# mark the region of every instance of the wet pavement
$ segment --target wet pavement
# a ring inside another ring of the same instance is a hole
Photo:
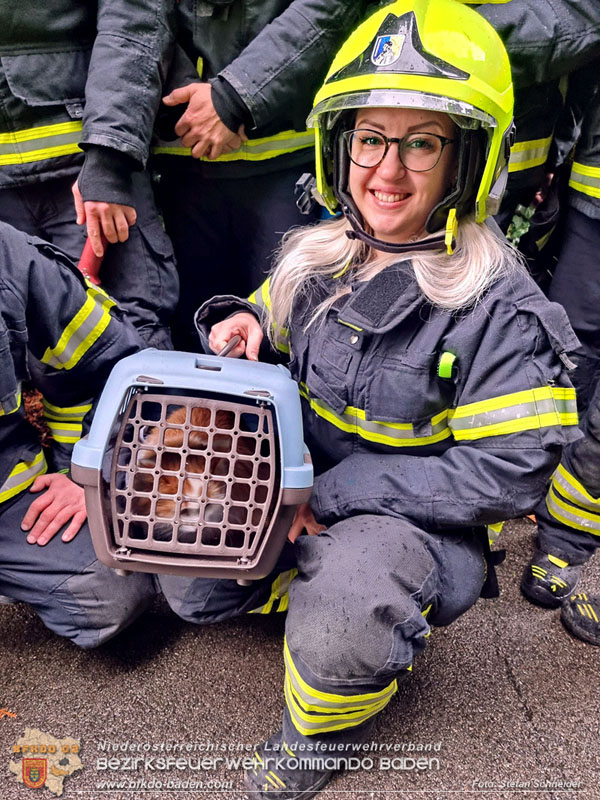
[[[17,783],[8,762],[22,758],[12,748],[29,728],[62,740],[69,736],[79,741],[82,769],[65,778],[62,797],[117,800],[217,798],[237,800],[245,796],[240,759],[251,757],[252,747],[278,728],[282,710],[283,618],[254,616],[202,629],[180,621],[161,601],[119,637],[95,651],[84,652],[48,632],[27,606],[0,606],[0,797],[15,800],[56,797],[47,787],[33,789]],[[434,629],[427,651],[416,661],[413,673],[378,720],[367,749],[355,756],[363,768],[339,775],[319,797],[323,800],[367,799],[515,798],[600,800],[600,649],[578,642],[563,629],[557,612],[533,607],[519,595],[518,584],[522,568],[533,551],[534,525],[525,520],[507,524],[500,543],[508,549],[507,561],[498,569],[503,594],[498,600],[480,602],[448,629]],[[590,592],[600,592],[600,557],[586,567],[583,585]]]

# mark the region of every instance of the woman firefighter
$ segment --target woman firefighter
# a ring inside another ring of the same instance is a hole
[[[564,369],[575,341],[562,308],[544,299],[507,243],[485,219],[497,210],[503,189],[512,131],[512,88],[508,56],[492,27],[473,10],[453,0],[399,0],[376,11],[352,35],[339,52],[317,97],[309,123],[315,127],[318,189],[336,218],[289,234],[271,278],[247,301],[231,297],[216,297],[199,310],[196,323],[215,352],[237,333],[243,338],[233,354],[253,358],[276,351],[285,358],[303,399],[304,430],[317,475],[310,505],[299,508],[277,573],[246,588],[233,582],[163,577],[179,615],[202,624],[250,611],[287,608],[285,658],[285,706],[282,728],[256,751],[256,768],[246,775],[253,797],[309,798],[319,791],[343,762],[344,747],[367,739],[375,716],[386,706],[426,643],[432,625],[448,625],[494,587],[485,526],[530,512],[558,463],[562,446],[577,437],[575,395]]]

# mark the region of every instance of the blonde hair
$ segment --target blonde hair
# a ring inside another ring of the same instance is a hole
[[[378,252],[359,240],[347,238],[346,233],[350,228],[348,221],[343,218],[318,223],[314,226],[294,229],[284,237],[270,284],[270,319],[276,328],[289,327],[294,306],[301,297],[310,297],[320,282],[314,279],[338,277],[335,292],[316,306],[306,324],[306,329],[326,313],[338,298],[349,292],[353,283],[368,280],[387,266],[403,262],[411,269],[424,296],[435,306],[452,311],[465,309],[477,303],[488,288],[500,277],[524,268],[520,254],[505,240],[494,234],[487,226],[475,223],[471,218],[462,219],[459,224],[455,250],[451,256],[445,251],[408,252],[401,255]],[[267,327],[273,334],[273,325]]]

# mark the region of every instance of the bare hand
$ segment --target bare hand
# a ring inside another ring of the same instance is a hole
[[[192,149],[192,155],[196,158],[206,157],[210,159],[215,159],[224,153],[229,153],[241,148],[242,142],[247,141],[243,124],[235,134],[221,120],[214,107],[211,95],[211,87],[209,83],[192,83],[174,90],[162,100],[168,107],[188,102],[188,106],[175,126],[175,133],[181,137],[183,145]]]
[[[70,542],[78,533],[87,516],[84,498],[84,490],[73,482],[65,474],[53,473],[37,477],[30,489],[31,493],[36,493],[44,489],[48,490],[32,502],[21,523],[22,530],[29,531],[26,541],[30,544],[46,545],[59,530],[71,520],[71,523],[60,539],[64,542]]]
[[[135,224],[137,216],[134,207],[113,203],[90,201],[83,202],[83,200],[76,181],[72,188],[76,213],[76,221],[79,226],[86,223],[88,236],[91,242],[95,255],[101,257],[104,253],[104,248],[101,239],[101,231],[109,243],[125,242],[129,237],[129,227]]]
[[[327,527],[317,522],[308,503],[303,503],[297,507],[288,535],[288,540],[293,543],[305,529],[309,535],[317,535],[326,530]]]
[[[542,184],[536,193],[533,200],[533,204],[536,209],[539,206],[544,202],[547,197],[552,181],[554,177],[554,173],[546,173],[543,180]]]
[[[263,338],[263,334],[260,324],[253,314],[246,312],[242,312],[213,326],[210,331],[209,344],[212,351],[216,353],[220,352],[233,336],[238,335],[242,338],[229,354],[230,357],[238,358],[245,354],[249,360],[258,361],[259,348]]]

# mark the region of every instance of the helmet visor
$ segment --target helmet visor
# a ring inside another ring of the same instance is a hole
[[[425,109],[449,114],[454,122],[461,128],[472,129],[481,125],[487,128],[496,128],[496,121],[492,116],[466,102],[446,97],[419,92],[404,91],[392,89],[375,89],[335,96],[324,100],[314,107],[307,120],[307,127],[315,127],[319,118],[324,117],[321,126],[329,129],[333,127],[340,113],[353,109],[359,109],[365,107],[388,107]]]

